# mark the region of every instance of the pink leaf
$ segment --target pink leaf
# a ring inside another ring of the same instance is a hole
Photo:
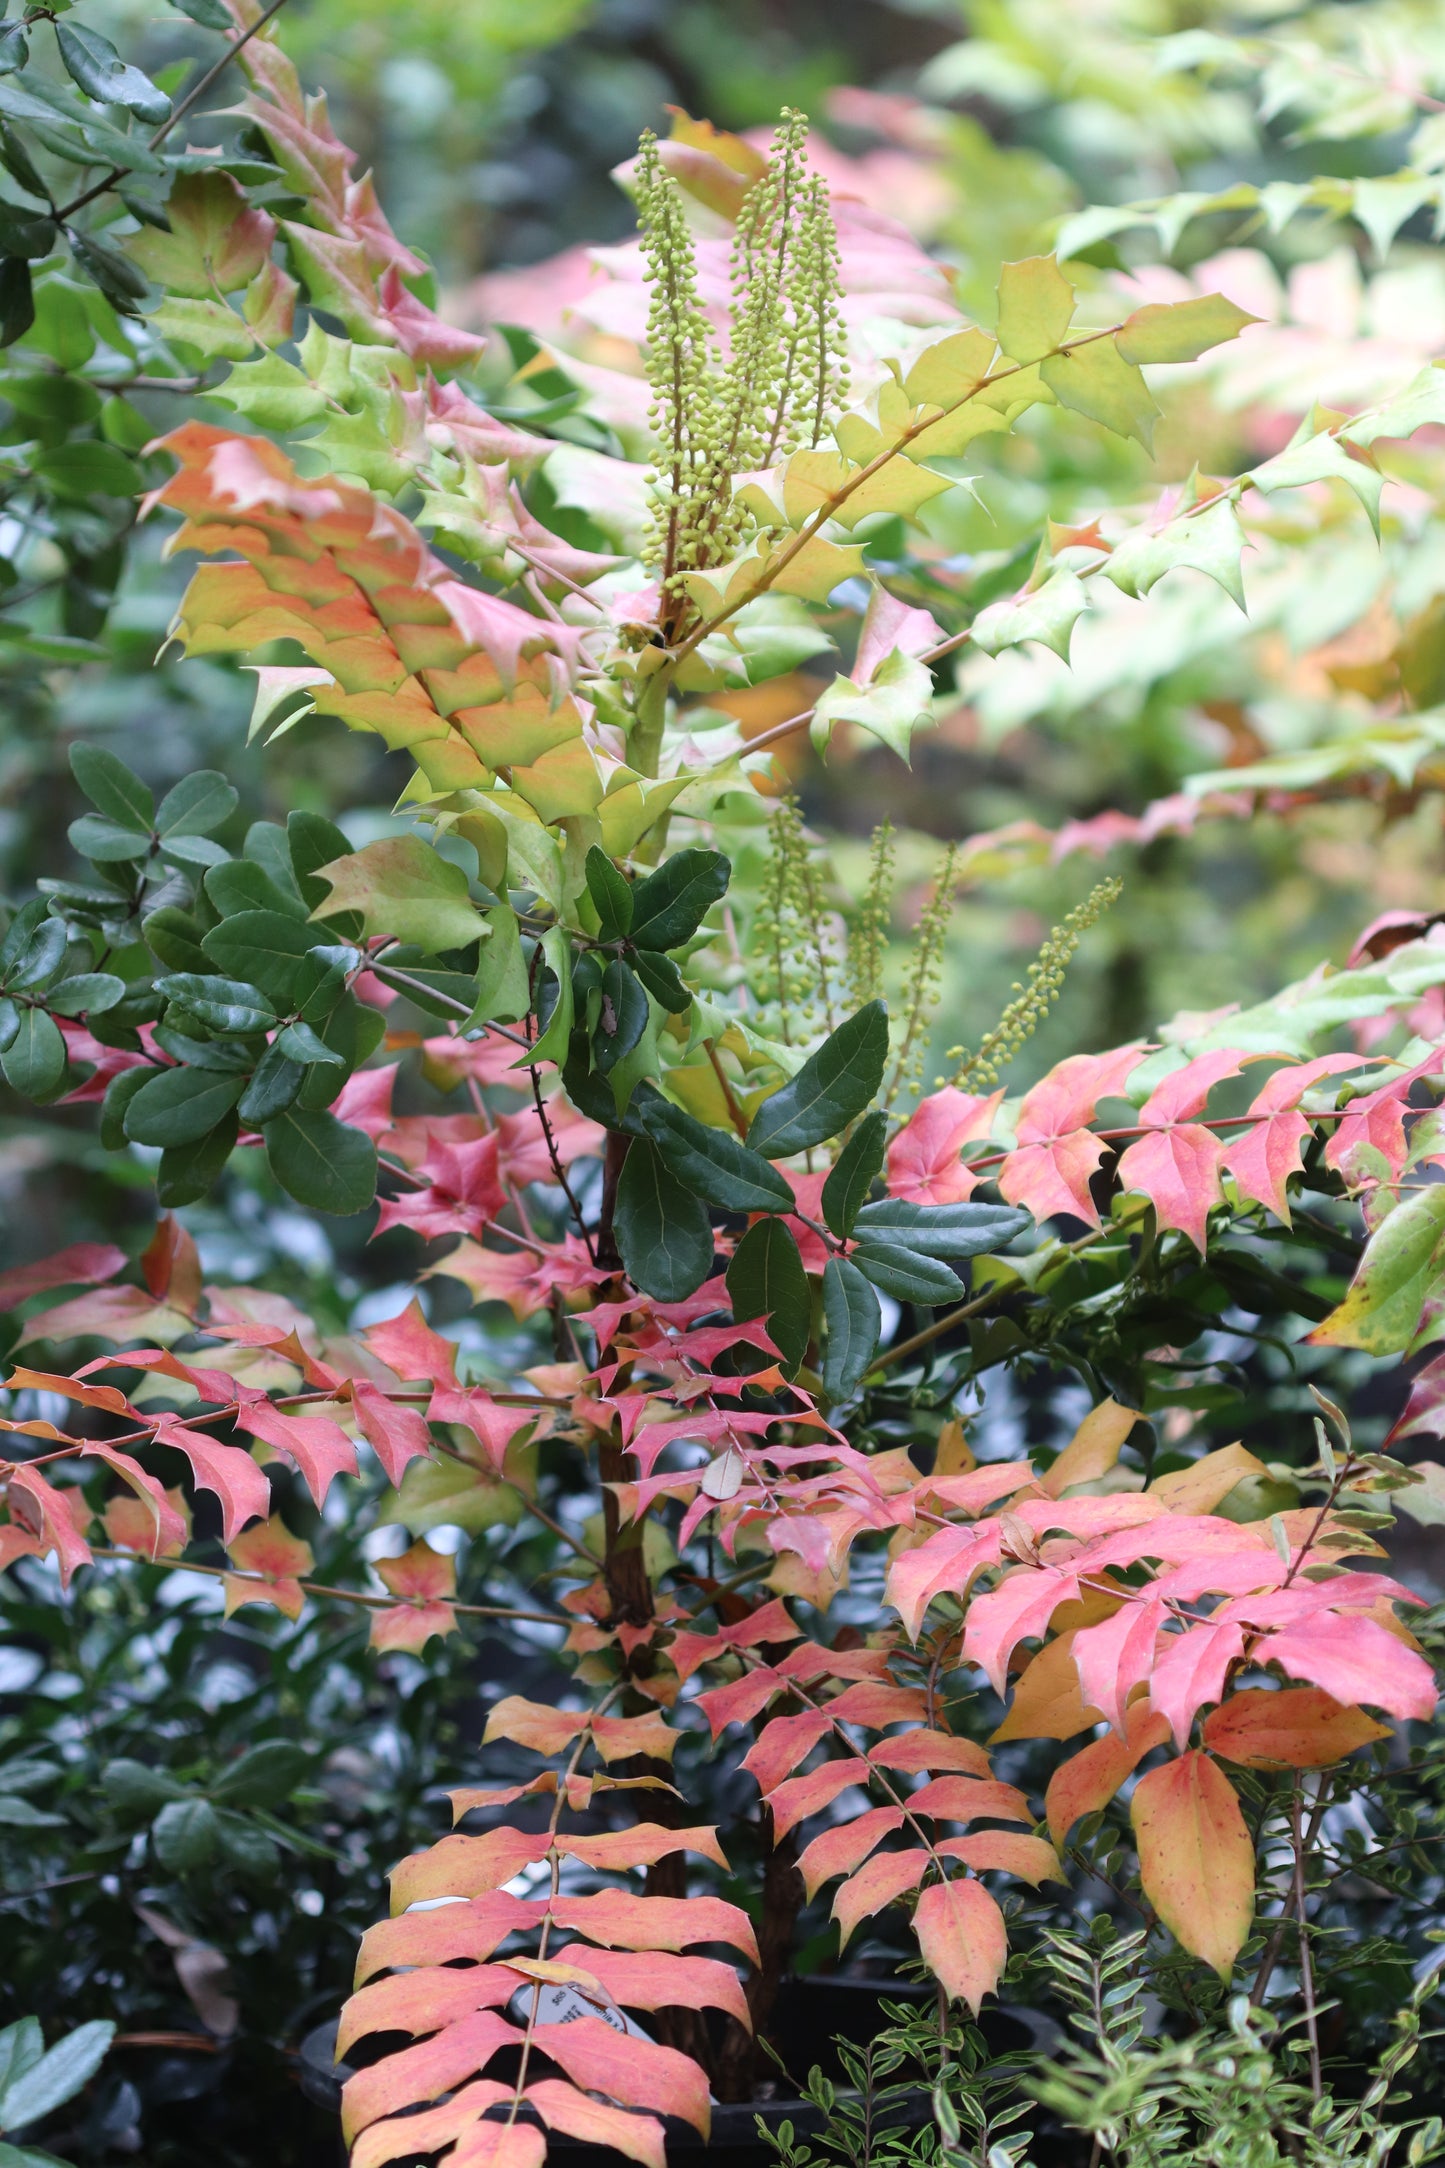
[[[78,1243],[28,1265],[16,1267],[0,1275],[0,1311],[12,1309],[29,1296],[63,1286],[78,1284],[93,1286],[114,1276],[128,1261],[123,1251],[110,1243]]]
[[[352,1403],[360,1430],[375,1452],[391,1485],[399,1485],[404,1469],[412,1459],[431,1456],[431,1437],[427,1422],[417,1409],[394,1402],[369,1381],[357,1379],[352,1384]]]
[[[183,1453],[189,1461],[196,1484],[213,1492],[222,1503],[222,1542],[229,1547],[240,1530],[251,1519],[265,1519],[270,1513],[270,1484],[264,1472],[244,1449],[221,1444],[174,1418],[163,1418],[157,1429],[157,1441]]]
[[[1006,1202],[1028,1209],[1038,1223],[1060,1214],[1078,1218],[1096,1228],[1102,1223],[1088,1186],[1108,1147],[1088,1129],[1081,1129],[1047,1143],[1020,1146],[1007,1158],[998,1176],[998,1189]]]
[[[921,1954],[950,1999],[963,2000],[976,2017],[984,1996],[995,1991],[1007,1956],[1007,1933],[999,1905],[977,1880],[969,1877],[933,1884],[921,1894],[913,1923]]]
[[[1220,1701],[1230,1665],[1241,1655],[1245,1641],[1242,1627],[1226,1621],[1220,1624],[1204,1623],[1187,1628],[1183,1633],[1161,1636],[1149,1684],[1150,1705],[1168,1720],[1176,1745],[1182,1751],[1187,1744],[1195,1715],[1203,1705]]]
[[[1050,1142],[1089,1125],[1100,1099],[1120,1096],[1127,1078],[1142,1060],[1147,1049],[1142,1041],[1099,1055],[1072,1056],[1060,1063],[1026,1093],[1020,1105],[1016,1131],[1020,1144]]]
[[[964,1143],[986,1136],[1003,1094],[1002,1089],[988,1096],[966,1094],[950,1086],[923,1100],[887,1149],[887,1187],[893,1198],[928,1204],[946,1204],[967,1200],[976,1185],[976,1178],[959,1158]]]
[[[257,1401],[245,1405],[236,1417],[237,1426],[270,1445],[300,1471],[317,1505],[323,1502],[333,1480],[339,1475],[358,1472],[354,1442],[335,1420],[322,1417],[292,1417],[268,1401]]]
[[[685,2054],[617,2031],[602,2019],[587,2017],[547,2028],[546,2052],[583,2090],[599,2092],[628,2105],[684,2118],[706,2137],[710,2127],[710,2106],[707,2082],[702,2070]]]
[[[1155,1129],[1129,1146],[1119,1160],[1118,1179],[1122,1189],[1140,1191],[1153,1203],[1161,1228],[1176,1228],[1188,1235],[1202,1254],[1206,1248],[1208,1210],[1223,1200],[1218,1170],[1224,1147],[1214,1134],[1196,1124]]]
[[[917,1848],[877,1854],[857,1873],[841,1886],[835,1896],[831,1914],[839,1924],[840,1947],[846,1943],[861,1920],[874,1914],[917,1885],[931,1863],[930,1852]]]
[[[1084,1703],[1100,1709],[1118,1734],[1126,1733],[1126,1709],[1132,1689],[1148,1676],[1153,1665],[1155,1640],[1166,1613],[1162,1601],[1146,1599],[1128,1603],[1100,1624],[1077,1631],[1072,1648]]]
[[[1291,1676],[1322,1687],[1341,1703],[1377,1706],[1396,1718],[1427,1720],[1434,1712],[1438,1694],[1430,1664],[1375,1621],[1365,1616],[1328,1613],[1269,1637],[1260,1655],[1279,1664]]]
[[[1140,1123],[1152,1127],[1164,1127],[1189,1121],[1203,1110],[1214,1087],[1224,1079],[1239,1074],[1244,1060],[1270,1057],[1242,1054],[1238,1050],[1214,1049],[1201,1055],[1168,1074],[1144,1102],[1139,1111]]]
[[[369,1348],[402,1379],[455,1383],[455,1344],[431,1329],[415,1297],[400,1315],[367,1328],[363,1336]]]
[[[55,1550],[62,1588],[67,1588],[76,1567],[93,1562],[92,1553],[77,1528],[69,1508],[66,1493],[53,1487],[36,1469],[22,1464],[12,1467],[9,1478],[9,1502],[12,1516],[30,1537],[38,1539],[44,1551]]]
[[[495,2012],[484,2011],[458,2021],[430,2039],[359,2072],[342,2087],[342,2126],[348,2141],[382,2117],[436,2098],[481,2072],[497,2050],[520,2039],[516,2029]]]
[[[663,2126],[653,2117],[635,2114],[597,2101],[561,2080],[544,2079],[530,2084],[524,2100],[538,2112],[547,2126],[590,2145],[619,2153],[642,2164],[642,2168],[666,2168]]]

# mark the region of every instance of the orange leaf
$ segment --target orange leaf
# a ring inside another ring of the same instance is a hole
[[[592,1720],[592,1737],[606,1764],[640,1754],[670,1762],[676,1745],[677,1735],[661,1713],[656,1711],[633,1717],[599,1717]]]
[[[1392,1737],[1392,1732],[1356,1707],[1341,1704],[1321,1688],[1298,1687],[1278,1690],[1248,1689],[1237,1692],[1205,1719],[1202,1734],[1205,1746],[1238,1766],[1261,1768],[1320,1768],[1337,1761],[1364,1745]]]
[[[448,2168],[543,2168],[547,2150],[544,2134],[529,2123],[480,2120],[470,2124],[448,2157]]]
[[[533,1703],[519,1696],[507,1696],[497,1702],[490,1711],[483,1737],[483,1745],[504,1739],[537,1753],[549,1756],[560,1754],[587,1727],[588,1719],[584,1712],[564,1711],[550,1705]]]
[[[926,1719],[929,1707],[928,1698],[921,1689],[894,1685],[876,1681],[862,1681],[845,1689],[843,1693],[826,1705],[829,1717],[880,1729],[889,1724],[902,1721],[920,1722]]]
[[[447,1795],[452,1805],[454,1827],[473,1809],[494,1809],[512,1804],[521,1797],[539,1793],[555,1793],[557,1789],[557,1772],[546,1769],[527,1783],[506,1787],[471,1787],[452,1789]]]
[[[385,1586],[394,1596],[432,1602],[452,1596],[456,1590],[456,1558],[434,1551],[421,1537],[405,1552],[395,1557],[375,1561],[375,1570]]]
[[[1158,1476],[1148,1487],[1150,1494],[1162,1498],[1172,1513],[1195,1515],[1212,1513],[1239,1481],[1246,1477],[1268,1475],[1265,1465],[1239,1443],[1235,1442],[1212,1452],[1187,1467]]]
[[[374,2122],[423,2101],[432,2101],[480,2073],[496,2051],[521,2039],[516,2029],[496,2012],[484,2011],[465,2017],[431,2038],[356,2073],[342,2088],[342,2128],[348,2142]]]
[[[663,2126],[653,2117],[635,2114],[594,2100],[561,2080],[544,2079],[531,2085],[524,2097],[527,2104],[533,2107],[547,2125],[572,2138],[621,2153],[648,2168],[666,2168]]]
[[[700,1943],[726,1942],[760,1964],[755,1932],[745,1912],[721,1899],[702,1897],[683,1899],[637,1896],[627,1891],[611,1889],[590,1896],[554,1899],[551,1904],[551,1916],[558,1926],[577,1930],[603,1945],[640,1950],[679,1951]]]
[[[374,2032],[403,2031],[415,2037],[440,2030],[464,2016],[506,2004],[517,1989],[517,1975],[506,1965],[479,1964],[463,1968],[433,1967],[396,1972],[357,1991],[342,2008],[337,2037],[337,2057],[342,2058],[356,2041]]]
[[[946,1840],[936,1848],[944,1856],[958,1859],[977,1871],[1000,1870],[1027,1881],[1037,1887],[1046,1880],[1067,1881],[1053,1845],[1038,1837],[1011,1832],[987,1830],[962,1838]]]
[[[768,1794],[793,1771],[819,1741],[832,1731],[831,1717],[819,1710],[807,1710],[798,1715],[775,1718],[768,1722],[740,1765],[754,1776],[762,1792]],[[881,1749],[875,1747],[872,1758],[877,1759]]]
[[[862,1919],[871,1916],[907,1891],[915,1888],[931,1862],[931,1854],[922,1848],[878,1854],[841,1886],[835,1896],[831,1914],[839,1923],[841,1949]]]
[[[729,1864],[719,1845],[715,1826],[673,1830],[655,1823],[642,1822],[625,1829],[589,1837],[556,1836],[556,1851],[600,1870],[613,1871],[648,1865],[677,1852],[689,1852],[707,1858],[729,1872]]]
[[[1252,1843],[1234,1790],[1216,1763],[1204,1752],[1192,1751],[1162,1764],[1142,1777],[1134,1793],[1131,1808],[1144,1892],[1181,1944],[1213,1967],[1226,1983],[1251,1927],[1254,1909],[1255,1861]]]
[[[1072,1653],[1074,1632],[1061,1633],[1030,1660],[1019,1678],[1005,1720],[990,1736],[990,1744],[1017,1739],[1067,1739],[1103,1720],[1102,1713],[1084,1702]]]
[[[993,1780],[981,1780],[968,1777],[948,1776],[933,1779],[909,1797],[908,1805],[911,1812],[951,1821],[965,1821],[984,1816],[1029,1823],[1035,1820],[1026,1797],[1019,1789]]]
[[[922,1956],[950,1998],[964,2001],[976,2017],[985,1994],[994,1992],[1007,1956],[1007,1936],[1003,1916],[994,1898],[973,1878],[958,1878],[928,1887],[919,1899],[913,1923]]]
[[[481,2080],[464,2087],[441,2106],[413,2114],[404,2114],[373,2124],[356,2139],[351,2151],[349,2168],[384,2168],[384,2164],[442,2150],[480,2119],[487,2108],[512,2099],[513,2088],[495,2080]]]
[[[1058,1500],[1069,1487],[1101,1479],[1116,1465],[1121,1447],[1140,1418],[1139,1413],[1107,1399],[1086,1416],[1069,1442],[1040,1482],[1046,1496]]]
[[[893,1805],[867,1810],[854,1819],[830,1827],[813,1840],[799,1857],[798,1868],[803,1876],[809,1901],[824,1882],[840,1874],[851,1874],[875,1849],[885,1836],[901,1827],[905,1818],[903,1810]]]
[[[620,2006],[650,2011],[670,2007],[696,2008],[713,2007],[727,2012],[750,2031],[751,2020],[739,1975],[732,1966],[715,1959],[667,1954],[652,1950],[641,1952],[591,1949],[576,1943],[565,1946],[565,1956],[582,1956],[587,1967]]]
[[[769,1795],[768,1802],[772,1813],[774,1842],[778,1841],[795,1825],[830,1804],[843,1791],[851,1786],[868,1782],[869,1764],[856,1756],[827,1761],[801,1776],[784,1781]]]
[[[261,1582],[243,1579],[236,1575],[227,1576],[224,1585],[226,1616],[248,1603],[272,1604],[289,1617],[297,1617],[305,1600],[299,1576],[311,1571],[314,1559],[309,1545],[292,1535],[275,1514],[265,1521],[246,1528],[226,1547],[229,1560],[244,1572],[265,1576]]]
[[[511,1934],[540,1924],[545,1907],[500,1889],[466,1902],[377,1922],[363,1933],[354,1977],[358,1986],[390,1966],[443,1965],[458,1959],[484,1960]]]
[[[368,1646],[382,1653],[400,1650],[419,1653],[433,1636],[444,1637],[459,1630],[456,1613],[450,1604],[440,1601],[428,1603],[411,1602],[371,1611]]]
[[[407,1856],[390,1874],[391,1906],[394,1915],[420,1900],[438,1897],[474,1897],[501,1887],[525,1866],[544,1859],[552,1844],[548,1833],[528,1833],[501,1826],[477,1836],[449,1835],[427,1850]]]
[[[697,2064],[678,2051],[620,2032],[601,2018],[578,2018],[547,2028],[544,2037],[545,2052],[585,2091],[602,2093],[622,2103],[684,2118],[706,2138],[710,2129],[710,2103],[706,2078]]]
[[[1062,1764],[1051,1777],[1046,1794],[1046,1816],[1055,1845],[1061,1845],[1076,1821],[1103,1808],[1146,1754],[1169,1738],[1168,1721],[1140,1701],[1128,1713],[1128,1736],[1126,1740],[1111,1730]]]
[[[11,1468],[9,1479],[9,1504],[12,1517],[32,1539],[37,1537],[45,1550],[55,1549],[62,1588],[68,1587],[75,1567],[92,1562],[92,1554],[70,1512],[70,1494],[49,1484],[36,1468],[23,1464]]]
[[[955,1771],[986,1778],[991,1777],[991,1767],[985,1750],[973,1741],[928,1728],[920,1728],[876,1742],[867,1751],[867,1759],[876,1766],[905,1773]]]

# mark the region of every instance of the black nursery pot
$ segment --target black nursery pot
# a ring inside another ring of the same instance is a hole
[[[863,2047],[885,2023],[882,2000],[927,2000],[932,1990],[907,1983],[824,1975],[783,1982],[769,2036],[797,2082],[816,2065],[836,2080],[842,2077],[834,2043],[838,2037]],[[685,2160],[700,2168],[768,2168],[776,2157],[757,2131],[759,2116],[773,2129],[789,2120],[798,2138],[817,2138],[823,2127],[823,2114],[804,2098],[773,2095],[749,2102],[715,2104],[710,2139],[704,2142],[689,2123],[665,2118],[668,2161]],[[333,2061],[337,2028],[334,2020],[307,2034],[300,2047],[301,2086],[308,2099],[339,2114],[341,2088],[354,2066]],[[569,2168],[630,2168],[612,2149],[551,2134],[548,2149]],[[920,2090],[915,2100],[894,2108],[891,2120],[920,2128],[930,2114],[927,2094]],[[1015,2025],[1019,2037],[998,2040],[998,2047],[1026,2045],[1027,2030]],[[1008,2014],[999,2012],[994,2024],[1010,2028]]]

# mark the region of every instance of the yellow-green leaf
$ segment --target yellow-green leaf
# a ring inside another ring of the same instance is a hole
[[[466,874],[416,835],[405,835],[381,840],[317,868],[318,875],[331,886],[331,897],[312,915],[321,918],[352,908],[362,913],[367,936],[388,934],[433,953],[466,946],[488,933],[486,923],[469,898]]]
[[[1122,436],[1133,437],[1148,450],[1159,410],[1137,365],[1122,358],[1114,340],[1106,338],[1042,361],[1040,374],[1060,403]]]
[[[1036,257],[1002,265],[998,287],[998,345],[1012,361],[1034,362],[1055,351],[1066,336],[1073,316],[1074,289],[1053,257]]]
[[[950,410],[987,376],[995,349],[994,338],[974,327],[961,331],[950,331],[928,344],[914,361],[903,378],[906,397],[916,405],[933,405]]]
[[[1172,304],[1151,304],[1131,314],[1117,335],[1118,352],[1128,361],[1137,364],[1176,363],[1194,360],[1211,348],[1236,337],[1246,325],[1260,320],[1220,294],[1212,294]]]

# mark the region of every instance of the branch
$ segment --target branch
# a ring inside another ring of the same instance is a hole
[[[272,0],[253,25],[242,33],[148,139],[147,147],[154,151],[187,113],[191,111],[246,45],[263,29],[285,4],[285,0]],[[61,223],[124,179],[129,169],[114,165],[102,179],[64,205],[55,209],[55,218]]]

